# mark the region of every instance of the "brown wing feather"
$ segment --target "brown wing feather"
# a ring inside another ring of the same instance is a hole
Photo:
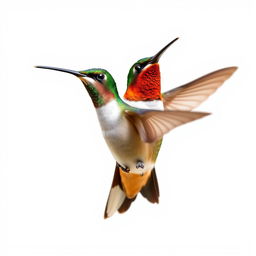
[[[135,126],[142,140],[146,142],[151,143],[162,138],[164,134],[168,132],[178,126],[186,123],[203,117],[209,115],[209,113],[201,112],[179,111],[147,111],[142,114],[137,113],[132,111],[126,111],[126,113],[132,122]]]
[[[168,110],[191,110],[198,106],[220,87],[237,69],[237,67],[229,67],[227,68],[221,69],[206,75],[191,82],[171,90],[166,92],[162,94],[163,98],[164,108]]]

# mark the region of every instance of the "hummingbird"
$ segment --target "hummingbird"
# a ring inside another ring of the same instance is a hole
[[[140,59],[132,65],[129,71],[127,79],[127,88],[124,97],[124,101],[130,105],[135,107],[147,109],[179,111],[190,111],[199,105],[205,100],[214,92],[236,71],[237,67],[227,67],[208,74],[181,86],[178,87],[163,93],[161,93],[161,82],[159,61],[162,55],[172,44],[179,39],[175,38],[153,56]],[[153,203],[159,203],[159,188],[156,174],[155,167],[151,170],[151,174],[140,192],[146,198]],[[162,137],[159,140],[155,142],[154,153],[155,157],[155,161],[160,150],[162,142]]]
[[[156,155],[158,144],[154,143],[162,138],[165,134],[176,127],[189,122],[209,115],[209,113],[202,112],[180,111],[166,111],[136,108],[129,105],[122,100],[118,93],[115,81],[109,72],[101,68],[76,71],[67,69],[44,66],[35,66],[39,68],[47,69],[64,72],[74,75],[80,79],[87,91],[95,108],[104,138],[116,162],[115,173],[105,209],[104,216],[106,218],[110,217],[117,211],[121,213],[126,211],[142,189],[144,189],[146,194],[148,189],[146,183],[154,187],[148,181],[155,164]]]

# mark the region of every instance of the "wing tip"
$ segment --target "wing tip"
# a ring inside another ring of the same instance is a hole
[[[227,67],[227,69],[234,70],[235,72],[238,68],[238,66],[229,66],[231,67]]]
[[[208,116],[212,114],[213,113],[207,112],[193,112],[193,111],[190,113],[195,113],[195,115],[196,113],[195,118],[194,118],[190,121],[194,121]]]
[[[238,68],[238,66],[229,66],[231,67],[227,67],[222,70],[226,70],[229,71],[229,76],[231,76]]]
[[[213,113],[207,112],[198,112],[201,113],[202,117],[205,117],[211,115]]]

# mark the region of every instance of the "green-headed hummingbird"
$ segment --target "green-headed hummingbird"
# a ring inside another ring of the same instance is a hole
[[[160,74],[159,59],[169,46],[173,44],[178,38],[176,38],[169,43],[156,54],[154,56],[143,58],[134,63],[130,69],[128,74],[127,87],[124,97],[125,102],[132,106],[146,109],[165,110],[183,110],[190,111],[204,101],[234,73],[237,67],[229,67],[215,71],[193,81],[161,94],[161,79]],[[145,185],[141,191],[141,194],[153,203],[158,202],[159,192],[157,177],[155,171],[155,166],[150,173],[152,173]],[[155,158],[156,158],[161,146],[162,140],[161,138],[160,140],[155,142]]]
[[[96,109],[97,114],[105,140],[116,162],[115,174],[105,210],[105,218],[109,217],[117,211],[122,212],[126,211],[139,192],[144,189],[147,194],[147,188],[149,177],[152,177],[151,173],[154,168],[158,144],[156,142],[163,137],[163,135],[178,126],[203,117],[209,113],[184,111],[165,111],[141,109],[133,107],[127,104],[120,98],[116,87],[116,83],[110,73],[103,69],[91,69],[80,71],[75,71],[66,69],[43,66],[36,66],[40,68],[55,70],[65,72],[76,76],[81,80],[88,92]]]

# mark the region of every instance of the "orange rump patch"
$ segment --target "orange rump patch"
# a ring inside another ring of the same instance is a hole
[[[119,168],[121,179],[121,183],[122,181],[123,188],[127,197],[131,199],[132,198],[133,198],[139,193],[143,186],[145,186],[151,174],[151,171],[148,171],[144,173],[144,175],[137,174],[133,173],[129,173],[124,171],[120,168]]]

